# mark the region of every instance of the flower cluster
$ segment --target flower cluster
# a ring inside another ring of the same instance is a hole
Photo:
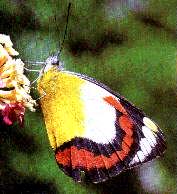
[[[10,125],[14,123],[16,120],[21,125],[23,124],[25,109],[25,107],[29,108],[32,111],[34,111],[35,102],[30,95],[30,82],[24,74],[24,63],[20,60],[22,59],[14,59],[13,55],[14,56],[18,55],[18,52],[13,49],[12,47],[13,45],[11,41],[9,36],[2,34],[0,34],[0,116],[4,122],[5,124]]]

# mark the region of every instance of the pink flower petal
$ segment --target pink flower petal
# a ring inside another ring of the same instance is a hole
[[[12,125],[14,122],[18,121],[19,125],[22,126],[23,126],[24,118],[25,109],[23,105],[20,103],[15,103],[13,104],[6,104],[5,108],[1,111],[2,113],[4,123],[8,125]]]

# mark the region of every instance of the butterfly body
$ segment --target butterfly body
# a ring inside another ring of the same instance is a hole
[[[38,89],[41,96],[45,91],[45,95],[41,99],[41,105],[48,134],[51,146],[55,151],[55,157],[59,166],[64,172],[75,180],[81,182],[81,171],[84,171],[86,178],[95,183],[104,181],[111,177],[115,176],[124,170],[145,162],[154,158],[162,154],[165,149],[165,142],[161,131],[157,125],[147,117],[146,117],[142,111],[138,109],[118,94],[112,91],[108,87],[92,78],[80,74],[62,70],[57,67],[50,64],[46,69],[47,69],[41,77],[38,83]]]

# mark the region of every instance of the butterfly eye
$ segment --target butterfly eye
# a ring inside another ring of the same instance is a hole
[[[54,65],[52,66],[57,65],[55,66],[59,65],[59,59],[58,55],[55,55],[48,57],[46,61],[46,64],[50,65]]]
[[[59,65],[59,58],[56,54],[56,56],[53,56],[52,59],[52,65]]]

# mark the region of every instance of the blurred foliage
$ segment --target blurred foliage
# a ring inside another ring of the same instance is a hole
[[[54,158],[53,152],[50,148],[40,108],[38,107],[36,113],[27,112],[25,120],[25,128],[22,129],[17,126],[8,127],[1,125],[0,136],[1,145],[0,152],[0,193],[20,193],[42,194],[57,193],[79,193],[77,194],[92,193],[108,194],[117,193],[127,193],[131,194],[136,193],[176,193],[177,185],[176,181],[177,169],[176,153],[177,137],[176,131],[177,127],[176,118],[177,111],[176,102],[175,80],[176,74],[175,62],[176,50],[176,36],[175,32],[176,24],[176,1],[158,0],[139,1],[137,0],[131,1],[111,0],[107,1],[93,0],[73,0],[71,8],[68,26],[68,31],[61,57],[65,63],[66,69],[77,72],[83,73],[93,77],[103,82],[116,91],[122,94],[152,117],[160,125],[164,132],[167,140],[168,148],[163,157],[139,168],[122,173],[121,175],[105,183],[97,185],[85,184],[76,184],[68,177],[63,174],[58,168]],[[33,0],[26,1],[14,0],[0,0],[0,33],[2,33],[10,35],[16,49],[20,54],[20,58],[24,61],[44,61],[50,55],[58,51],[63,37],[66,21],[68,1],[54,0],[49,1],[45,0],[41,0],[37,1]],[[31,80],[35,79],[37,75],[31,73],[28,75]],[[37,98],[36,90],[32,90],[32,95]],[[142,175],[148,184],[144,185]],[[152,170],[155,174],[150,173]]]

